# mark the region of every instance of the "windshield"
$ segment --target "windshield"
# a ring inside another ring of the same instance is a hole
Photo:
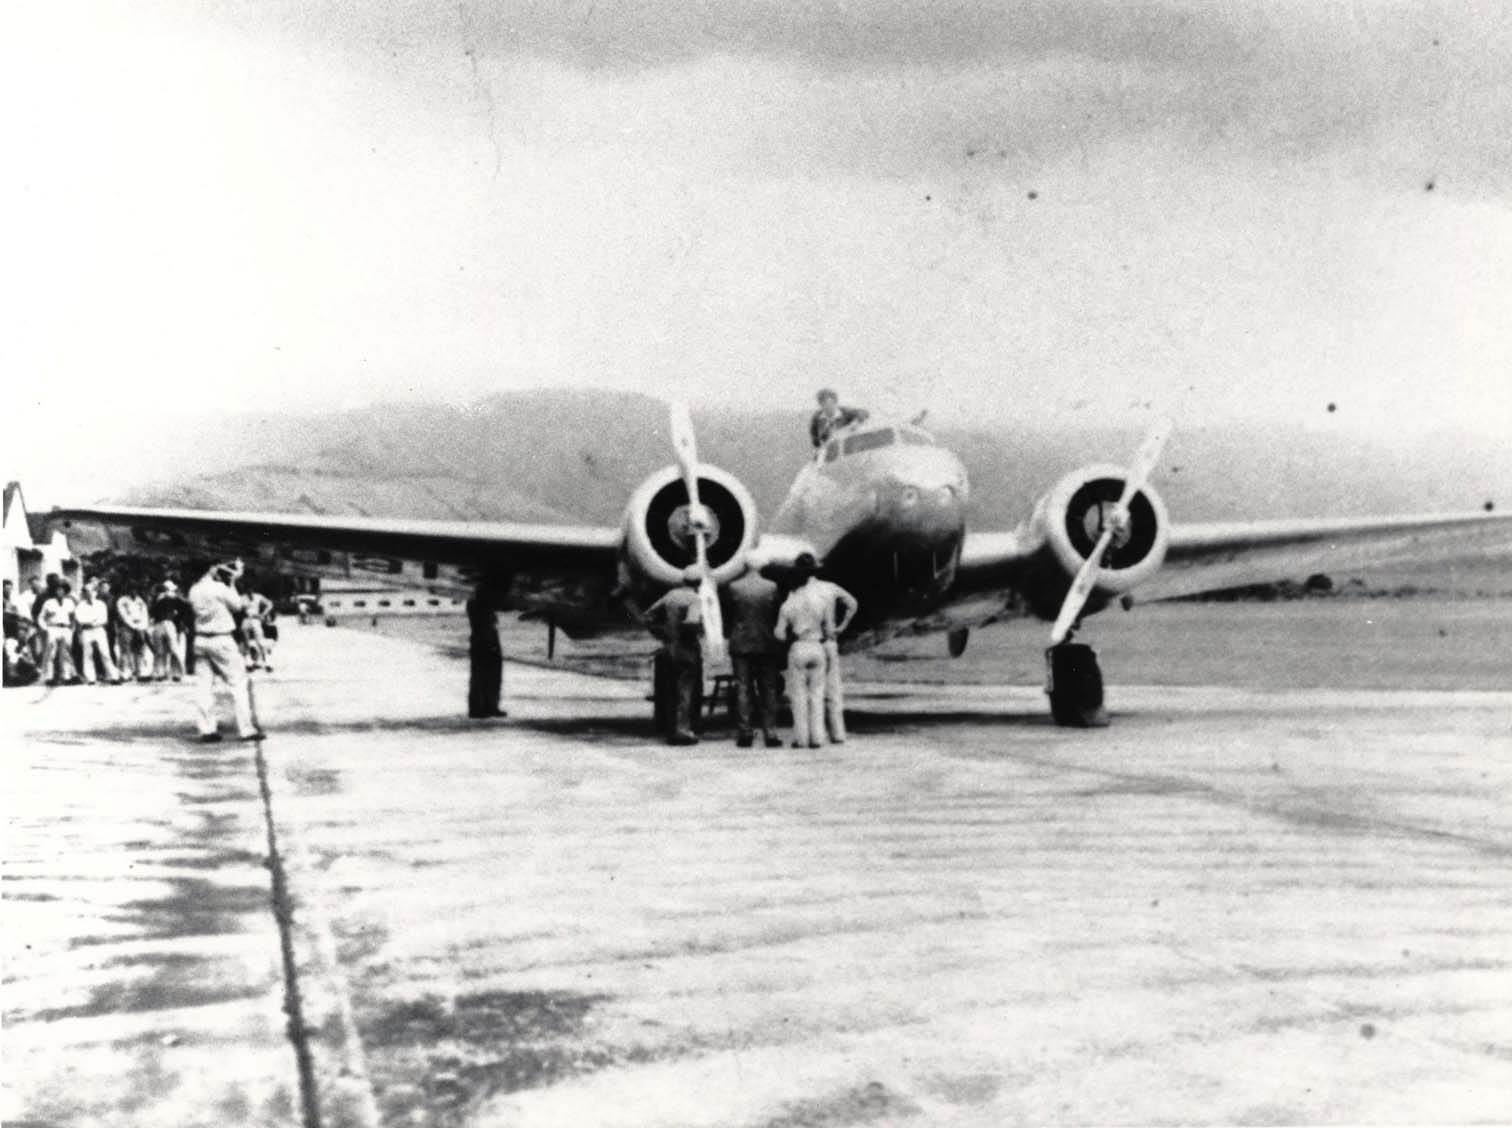
[[[893,444],[896,436],[891,428],[874,431],[865,432],[847,437],[843,440],[843,449],[846,456],[869,450],[882,448]]]

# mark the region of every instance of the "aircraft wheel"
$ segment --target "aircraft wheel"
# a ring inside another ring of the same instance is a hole
[[[1046,650],[1048,678],[1047,688],[1052,714],[1057,724],[1066,727],[1105,727],[1109,722],[1104,706],[1103,681],[1095,651],[1087,644],[1063,643]]]

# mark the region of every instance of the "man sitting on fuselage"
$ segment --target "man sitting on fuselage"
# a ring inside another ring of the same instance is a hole
[[[823,388],[816,394],[820,407],[812,416],[810,426],[811,439],[814,447],[821,447],[836,432],[852,424],[866,421],[870,414],[866,410],[846,407],[839,404],[837,393],[833,389]]]

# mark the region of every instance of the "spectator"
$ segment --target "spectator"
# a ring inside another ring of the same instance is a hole
[[[170,579],[164,581],[149,610],[151,639],[153,655],[153,673],[158,682],[170,677],[176,682],[182,681],[185,670],[185,637],[182,629],[185,618],[193,613],[190,606],[179,593],[175,582]]]
[[[264,631],[264,621],[273,611],[273,602],[261,593],[253,591],[246,595],[246,611],[240,627],[248,669],[271,668],[268,662],[268,646]]]
[[[152,677],[153,657],[149,635],[150,623],[147,603],[134,590],[127,588],[115,602],[116,618],[117,661],[124,677],[147,681]]]
[[[50,687],[76,683],[77,677],[71,655],[73,638],[75,603],[70,594],[71,587],[56,576],[50,576],[47,590],[41,593],[42,599],[37,608],[36,621],[45,636],[45,647],[40,671]]]
[[[735,695],[738,747],[751,747],[754,741],[754,719],[759,718],[766,746],[779,747],[782,742],[776,731],[779,669],[784,649],[774,634],[781,597],[777,585],[764,577],[748,564],[745,572],[723,590],[728,609],[724,619],[728,631]]]
[[[684,569],[684,585],[670,590],[646,611],[645,620],[649,630],[663,643],[657,657],[656,694],[666,693],[672,700],[659,700],[666,727],[667,743],[679,746],[697,744],[699,740],[693,729],[696,701],[702,688],[703,668],[701,643],[702,617],[698,593],[704,572],[696,564]]]
[[[466,602],[466,610],[470,627],[468,716],[473,719],[485,719],[508,716],[501,706],[503,659],[491,591],[481,584],[473,597]]]
[[[74,619],[79,635],[81,671],[85,685],[93,685],[96,679],[95,662],[97,658],[104,676],[114,684],[121,684],[121,674],[110,656],[107,626],[109,616],[107,606],[98,596],[100,584],[92,579],[84,584],[81,601],[75,606]]]
[[[803,553],[795,567],[796,576],[801,582],[784,601],[780,609],[774,635],[780,640],[791,641],[787,671],[787,686],[794,717],[794,747],[820,748],[824,722],[826,656],[823,644],[827,621],[824,607],[811,588],[815,568],[812,556]]]

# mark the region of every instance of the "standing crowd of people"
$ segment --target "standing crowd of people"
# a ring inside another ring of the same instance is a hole
[[[786,686],[793,713],[793,747],[820,748],[826,735],[832,744],[846,741],[843,683],[838,641],[858,609],[857,600],[842,587],[821,578],[814,556],[804,553],[790,566],[772,565],[759,569],[748,561],[745,572],[721,591],[723,618],[732,668],[737,746],[752,747],[758,726],[768,748],[783,744],[778,732],[779,679],[785,665]],[[646,625],[662,644],[656,657],[654,687],[658,717],[670,745],[697,744],[696,721],[704,674],[702,613],[697,590],[704,576],[697,565],[685,569],[683,585],[668,592],[646,611]]]
[[[180,681],[194,669],[197,633],[203,633],[193,604],[171,577],[152,583],[120,582],[115,591],[107,578],[94,575],[83,582],[76,597],[70,583],[54,573],[44,580],[34,578],[19,592],[11,580],[4,581],[4,684],[25,685],[41,680],[51,687],[108,683]],[[271,668],[272,639],[277,637],[273,601],[253,591],[241,599],[234,626],[238,659],[245,669]]]

